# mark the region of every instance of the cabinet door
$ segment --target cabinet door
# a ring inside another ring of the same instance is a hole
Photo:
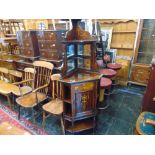
[[[132,69],[131,78],[131,80],[138,83],[147,84],[148,83],[148,79],[150,74],[150,66],[148,65],[134,65]]]
[[[74,112],[74,116],[78,117],[88,115],[86,116],[93,114],[95,109],[96,109],[97,95],[97,87],[96,82],[88,82],[86,83],[78,84],[73,86],[74,92],[74,97],[73,95],[74,100],[73,105],[72,104],[75,114]]]
[[[153,56],[153,54],[155,50],[155,19],[145,19],[143,23],[143,27],[142,29],[140,43],[138,52],[137,63],[150,64]]]

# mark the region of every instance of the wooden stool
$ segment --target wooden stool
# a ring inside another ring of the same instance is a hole
[[[115,70],[109,69],[102,69],[98,71],[102,74],[103,74],[104,77],[110,78],[110,79],[115,77],[117,73]]]
[[[120,70],[122,67],[122,65],[121,64],[113,63],[109,63],[108,65],[107,63],[107,68],[115,70],[116,72]],[[112,83],[113,87],[117,85],[116,78],[113,80],[113,85]]]
[[[102,69],[101,68],[100,73],[104,75],[103,76],[112,80],[112,86],[111,90],[113,90],[113,89],[116,84],[115,85],[115,80],[117,72],[115,70],[111,69]]]
[[[107,66],[107,68],[112,69],[116,71],[120,70],[122,67],[122,65],[121,64],[113,63],[108,63]]]
[[[110,90],[112,83],[112,81],[110,79],[103,77],[100,79],[100,97],[99,102],[103,102],[104,98],[104,95],[108,97],[110,96]],[[105,109],[109,107],[109,104],[104,105],[102,108],[100,105],[98,109]]]

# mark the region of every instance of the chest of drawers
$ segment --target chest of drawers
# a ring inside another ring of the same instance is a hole
[[[49,30],[46,30],[42,31],[37,31],[38,45],[39,45],[40,57],[42,59],[46,59],[48,61],[58,61],[62,59],[63,52],[62,47],[62,43],[61,43],[64,39],[66,34],[66,30],[59,30],[55,31]]]
[[[36,33],[36,31],[17,31],[16,36],[17,36],[17,40],[20,51],[20,56],[30,58],[39,58],[40,56],[39,48],[38,45],[38,41]]]

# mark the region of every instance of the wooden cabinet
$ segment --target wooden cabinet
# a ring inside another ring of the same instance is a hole
[[[23,57],[35,59],[40,57],[39,47],[38,46],[38,42],[37,38],[36,31],[17,31],[16,35],[17,37],[17,41],[19,46],[20,52],[20,56]]]
[[[128,19],[110,19],[106,19],[104,20],[99,20],[101,27],[101,29],[105,27],[113,27],[112,34],[112,38],[110,48],[113,49],[117,49],[117,56],[128,56],[132,57],[133,56],[135,40],[136,37],[137,27],[138,20]]]
[[[64,40],[66,33],[66,31],[64,30],[53,31],[49,30],[46,30],[42,31],[37,31],[37,35],[39,47],[40,54],[40,58],[45,60],[50,61],[53,63],[56,63],[56,61],[60,61],[61,60],[62,62],[62,57],[63,53],[62,46],[61,42]]]
[[[149,77],[150,68],[150,64],[155,50],[155,20],[153,19],[143,19],[145,20],[140,20],[139,26],[139,30],[138,34],[136,47],[134,61],[133,69],[131,73],[131,81],[136,83],[137,81],[137,77],[139,77],[138,83],[136,84],[146,85],[148,81]],[[133,70],[137,70],[136,74],[135,71]]]
[[[61,80],[63,87],[63,96],[64,118],[65,132],[76,133],[95,128],[96,120],[95,122],[96,114],[96,108],[99,92],[99,80],[102,76],[96,72],[95,72],[97,68],[96,61],[95,48],[96,50],[96,42],[92,40],[75,40],[71,41],[67,41],[63,42],[65,51],[64,52],[64,60],[63,77]]]
[[[132,69],[130,80],[131,78],[132,83],[138,84],[146,86],[147,85],[150,73],[150,65],[144,64],[136,64],[134,65],[133,63],[132,67],[131,71]]]
[[[75,73],[71,76],[67,78],[62,79],[64,94],[64,118],[65,130],[71,133],[77,133],[82,131],[91,129],[95,128],[96,121],[95,120],[96,112],[96,107],[98,95],[98,76],[94,74],[94,75],[90,73],[82,73],[76,72],[78,73]]]
[[[155,101],[153,101],[153,99],[155,96],[155,83],[154,85],[155,77],[155,56],[154,59],[153,59],[150,71],[150,73],[147,86],[146,91],[144,95],[143,101],[142,104],[142,111],[146,111],[155,112]]]

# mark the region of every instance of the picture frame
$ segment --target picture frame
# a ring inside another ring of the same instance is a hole
[[[107,41],[107,49],[110,49],[111,39],[112,41],[112,35],[113,27],[109,27],[101,26],[101,31],[102,41]]]

